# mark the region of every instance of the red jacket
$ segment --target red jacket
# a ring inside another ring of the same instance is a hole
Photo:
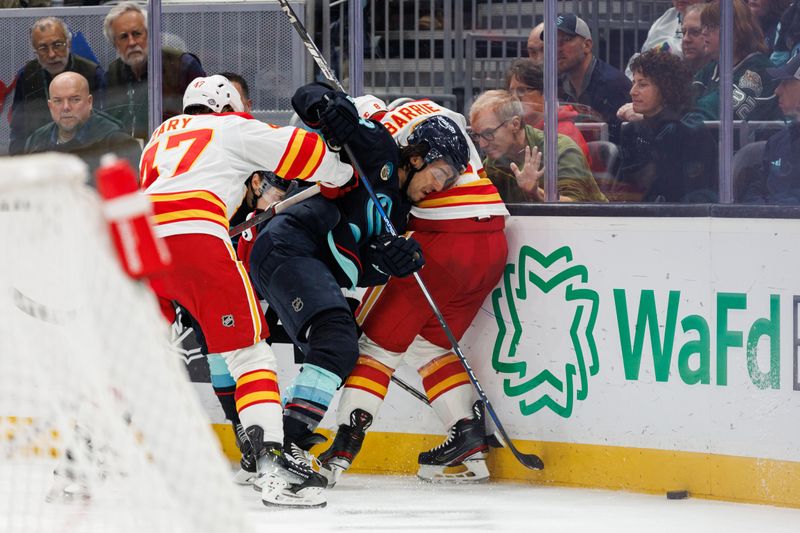
[[[589,152],[588,145],[581,132],[575,124],[575,120],[578,115],[577,111],[570,105],[560,105],[558,108],[558,125],[557,132],[571,138],[579,147],[585,156],[590,168],[592,168],[592,161]],[[538,129],[543,129],[544,125],[544,119],[537,124],[533,126]]]

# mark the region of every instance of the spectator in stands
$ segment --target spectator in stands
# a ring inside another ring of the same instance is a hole
[[[779,23],[783,14],[788,8],[793,0],[748,0],[748,6],[752,14],[762,30],[764,37],[764,42],[767,48],[767,53],[771,54],[775,48],[778,41],[778,33]]]
[[[48,87],[54,77],[64,71],[78,72],[88,80],[90,90],[96,99],[102,100],[102,95],[105,83],[102,68],[97,64],[71,52],[72,35],[64,21],[55,17],[46,17],[36,20],[30,29],[31,43],[37,58],[28,62],[18,71],[15,81],[15,89],[11,111],[9,155],[23,153],[27,137],[35,130],[50,121],[50,114],[48,110]]]
[[[795,0],[787,10],[783,14],[781,18],[778,30],[778,36],[773,53],[770,58],[773,64],[778,65],[783,65],[800,52],[800,1]]]
[[[148,123],[148,106],[147,63],[148,39],[147,16],[140,6],[133,2],[123,2],[111,8],[103,23],[104,34],[117,51],[118,58],[111,62],[106,73],[107,93],[104,110],[123,124],[123,129],[137,139],[147,139],[150,135]],[[162,110],[164,119],[181,113],[183,93],[188,85],[194,78],[206,76],[198,59],[194,54],[162,48]]]
[[[629,101],[630,81],[622,72],[594,56],[592,50],[593,41],[588,26],[584,20],[572,14],[566,14],[557,16],[556,24],[558,31],[557,64],[561,82],[560,98],[566,102],[574,102],[586,105],[596,111],[609,126],[609,141],[618,142],[620,122],[616,115],[617,110],[625,103]]]
[[[681,46],[684,63],[693,75],[703,68],[709,61],[704,39],[702,34],[701,13],[706,4],[700,3],[687,7],[682,18],[682,39]]]
[[[673,7],[669,9],[651,25],[646,39],[641,48],[641,53],[654,48],[680,56],[682,55],[682,20],[688,7],[695,4],[705,3],[705,0],[672,0]],[[635,54],[629,59],[625,74],[632,79],[631,63],[639,54]]]
[[[138,167],[141,150],[137,141],[122,131],[118,122],[103,113],[93,111],[93,98],[90,93],[88,80],[77,72],[63,72],[55,77],[49,85],[49,95],[48,104],[52,121],[36,130],[28,139],[24,150],[26,154],[50,151],[67,152],[80,156],[87,164],[92,174],[99,165],[100,156],[110,152],[129,160],[134,167]]]
[[[484,169],[506,203],[520,203],[539,202],[544,200],[543,181],[543,172],[541,168],[541,157],[544,147],[544,132],[529,125],[525,125],[522,119],[524,112],[521,102],[506,90],[490,90],[479,96],[470,108],[471,136],[486,156]],[[558,192],[560,201],[607,202],[598,186],[579,147],[569,137],[559,134],[557,143],[558,157]]]
[[[743,202],[754,203],[785,204],[800,205],[800,55],[796,55],[787,64],[770,70],[770,74],[779,81],[776,92],[781,110],[791,121],[787,128],[770,137],[766,145],[762,158],[761,172],[757,180],[748,186],[743,197]]]
[[[544,46],[543,37],[544,23],[540,23],[531,30],[527,42],[528,57],[533,63],[541,65],[544,61]]]
[[[544,123],[544,76],[541,64],[536,64],[532,60],[523,58],[515,61],[506,73],[506,79],[505,88],[522,102],[524,111],[523,122],[538,129],[543,129]],[[558,132],[571,138],[580,148],[587,160],[590,161],[588,146],[584,137],[575,124],[578,114],[570,104],[563,104],[558,106]]]
[[[683,62],[676,56],[651,50],[638,56],[631,65],[635,77],[631,93],[634,111],[645,117],[641,120],[623,125],[621,144],[621,167],[616,186],[609,194],[612,200],[626,200],[650,202],[713,202],[716,197],[717,156],[715,139],[694,115],[686,114],[691,104],[691,74]]]
[[[220,74],[228,79],[239,94],[243,104],[245,112],[251,113],[252,109],[252,102],[249,91],[249,86],[246,80],[241,75],[231,72],[224,72]]]
[[[742,0],[731,0],[734,11],[733,45],[734,67],[733,73],[734,87],[734,120],[778,120],[782,118],[776,99],[772,98],[777,82],[767,73],[767,69],[773,66],[767,55],[763,35],[750,10]],[[695,75],[695,94],[699,95],[695,103],[695,109],[704,120],[719,120],[719,74],[717,60],[719,56],[719,40],[720,6],[717,2],[705,7],[700,15],[708,56],[715,59]]]

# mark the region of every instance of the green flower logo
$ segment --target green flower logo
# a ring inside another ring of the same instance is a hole
[[[546,407],[563,418],[570,418],[576,400],[585,400],[588,395],[588,378],[599,372],[599,362],[594,335],[599,299],[598,292],[585,287],[588,280],[588,270],[584,265],[574,264],[572,250],[568,247],[562,247],[547,255],[529,246],[522,246],[516,266],[512,263],[506,265],[501,286],[492,291],[492,303],[498,329],[492,356],[493,369],[504,375],[503,386],[505,394],[513,398],[520,397],[519,408],[522,415],[529,416]],[[540,312],[536,315],[542,319],[562,321],[571,314],[572,318],[568,328],[566,323],[544,328],[530,320],[521,320],[518,312],[519,302],[526,302],[532,296],[527,308],[536,310],[546,309],[546,314]],[[556,353],[546,353],[529,347],[538,341],[538,346],[555,347]],[[546,343],[541,341],[542,333],[546,333]]]

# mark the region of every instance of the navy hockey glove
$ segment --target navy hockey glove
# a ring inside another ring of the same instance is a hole
[[[358,113],[353,103],[343,93],[333,93],[326,96],[328,103],[324,111],[320,112],[320,130],[328,145],[334,149],[338,149],[348,142],[356,132],[359,122],[359,118]]]
[[[370,246],[370,261],[373,267],[383,274],[399,277],[405,277],[419,270],[425,263],[420,247],[418,242],[412,238],[406,238],[402,236],[393,236],[389,234],[380,234]]]

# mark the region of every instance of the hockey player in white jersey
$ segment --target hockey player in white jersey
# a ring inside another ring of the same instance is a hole
[[[372,95],[355,99],[360,116],[381,122],[401,147],[401,164],[408,164],[409,175],[404,191],[413,204],[408,228],[419,243],[426,258],[426,267],[419,272],[456,338],[460,338],[474,318],[483,301],[501,277],[508,253],[503,223],[508,213],[494,185],[486,178],[478,152],[466,133],[466,121],[463,116],[428,100],[405,99],[392,110]],[[449,433],[447,439],[432,450],[420,453],[418,476],[429,481],[470,482],[487,480],[489,474],[485,461],[487,451],[482,404],[478,401],[467,374],[413,278],[391,278],[386,285],[368,289],[357,312],[357,320],[363,331],[359,344],[360,355],[354,369],[345,383],[337,409],[338,431],[330,448],[320,455],[323,473],[331,486],[350,465],[361,448],[364,437],[386,395],[392,374],[402,361],[417,369],[431,405]],[[413,175],[435,158],[448,156],[457,172],[453,183],[435,187],[421,186]]]
[[[229,217],[241,204],[249,186],[252,190],[258,184],[246,183],[255,170],[269,170],[284,178],[319,182],[321,187],[336,188],[352,179],[353,167],[340,161],[337,154],[330,152],[317,134],[290,127],[279,128],[261,123],[245,113],[239,96],[228,80],[220,75],[194,79],[184,94],[184,114],[167,120],[155,130],[143,152],[140,165],[141,184],[154,207],[157,234],[164,239],[171,252],[174,267],[169,273],[151,281],[165,313],[170,316],[173,300],[188,310],[200,326],[209,351],[223,356],[236,383],[236,407],[250,443],[254,447],[262,489],[262,500],[266,505],[324,506],[324,478],[283,451],[282,409],[276,374],[276,358],[264,340],[268,335],[266,323],[247,273],[237,258],[228,235]]]

